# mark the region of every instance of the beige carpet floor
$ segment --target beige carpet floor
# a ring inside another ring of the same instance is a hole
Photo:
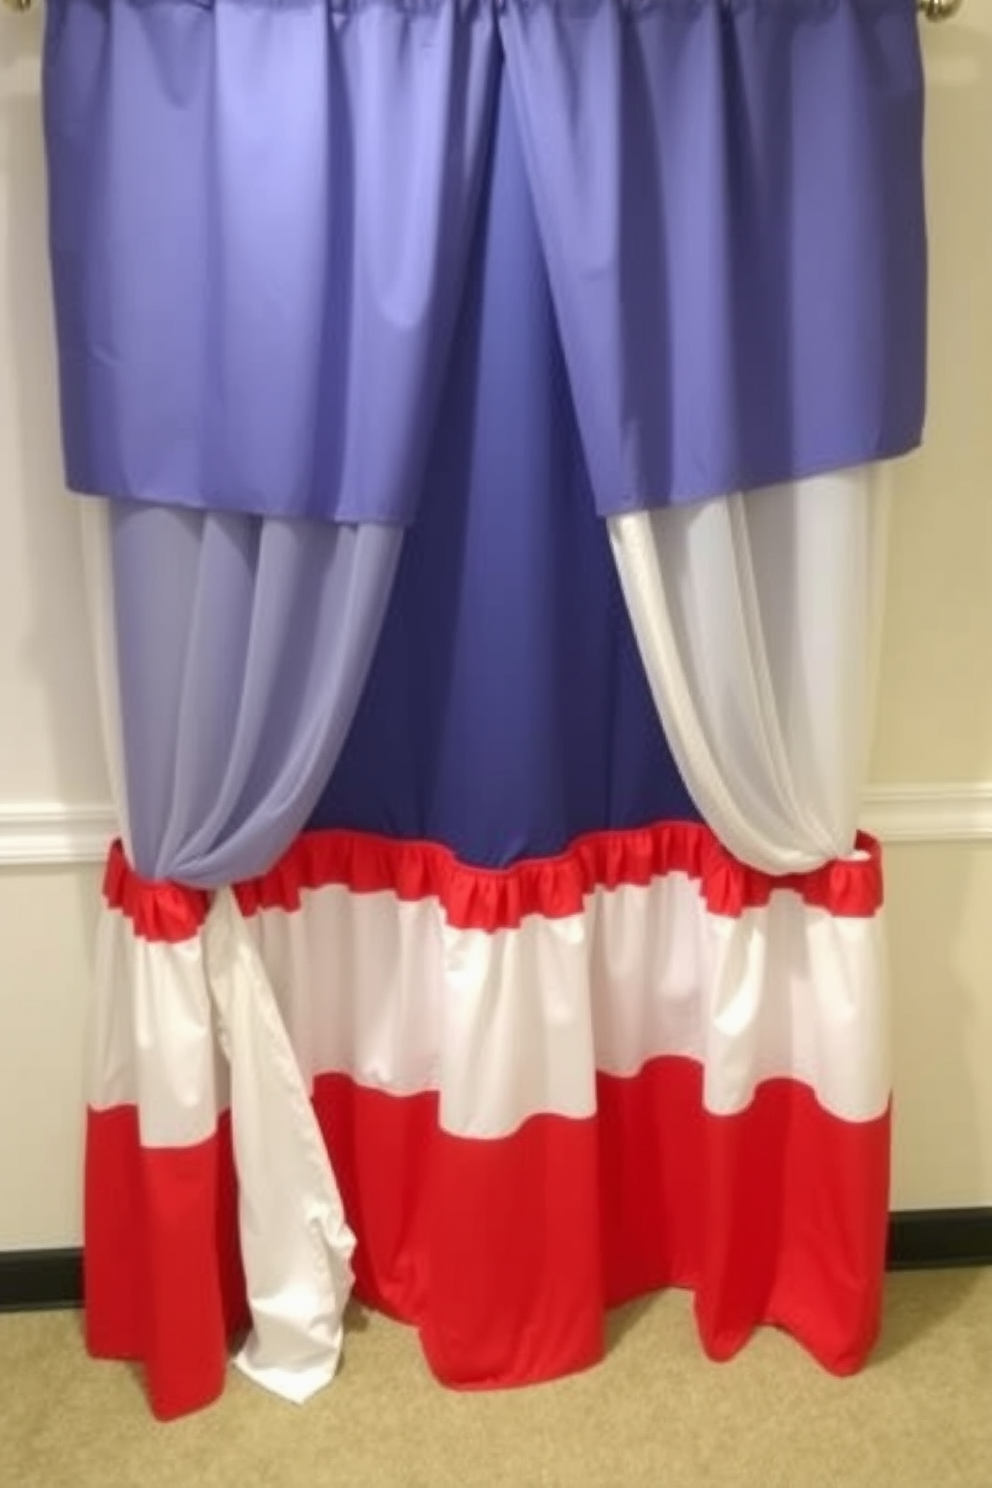
[[[345,1366],[334,1386],[301,1410],[264,1395],[233,1372],[222,1403],[198,1416],[162,1427],[149,1416],[138,1373],[128,1366],[92,1363],[84,1353],[78,1316],[68,1313],[0,1317],[0,1488],[298,1488],[455,1488],[628,1488],[712,1488],[992,1488],[992,1271],[896,1275],[889,1280],[885,1334],[873,1362],[859,1377],[842,1382],[826,1375],[788,1339],[767,1330],[733,1363],[714,1366],[700,1354],[687,1296],[671,1293],[623,1310],[612,1317],[608,1359],[595,1371],[551,1386],[503,1394],[459,1395],[443,1391],[427,1372],[414,1334],[377,1316],[356,1311],[351,1319]]]

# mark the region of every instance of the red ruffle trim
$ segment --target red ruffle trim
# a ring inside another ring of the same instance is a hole
[[[355,894],[392,893],[402,901],[438,900],[451,927],[491,932],[517,928],[529,915],[555,919],[581,914],[586,898],[595,891],[645,886],[676,873],[695,881],[710,913],[732,917],[768,904],[774,893],[792,892],[808,905],[839,917],[870,918],[880,910],[884,899],[881,850],[874,838],[858,836],[859,857],[834,861],[811,873],[774,877],[744,866],[723,848],[709,828],[692,823],[665,823],[644,829],[594,834],[579,839],[557,858],[527,859],[502,871],[464,865],[450,850],[438,844],[398,840],[347,831],[304,832],[270,872],[235,888],[245,916],[265,910],[297,911],[303,894],[337,885]],[[203,891],[141,879],[129,866],[119,841],[111,849],[105,881],[107,905],[126,914],[144,939],[175,942],[193,937],[203,923],[210,897]]]

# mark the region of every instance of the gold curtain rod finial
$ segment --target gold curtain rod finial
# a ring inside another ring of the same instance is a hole
[[[964,0],[918,0],[917,9],[928,21],[941,21],[953,18],[961,8]]]

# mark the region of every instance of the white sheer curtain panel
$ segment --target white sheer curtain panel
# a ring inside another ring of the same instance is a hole
[[[697,807],[727,848],[748,865],[771,874],[804,872],[854,852],[870,747],[884,601],[890,474],[887,465],[869,465],[715,500],[611,518],[611,542],[651,689],[669,741]]]

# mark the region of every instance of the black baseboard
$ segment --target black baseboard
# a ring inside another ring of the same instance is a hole
[[[907,1212],[893,1215],[890,1228],[888,1266],[892,1271],[992,1265],[992,1208]]]
[[[889,1240],[888,1267],[893,1271],[992,1266],[992,1208],[900,1212],[892,1217]],[[78,1249],[0,1252],[0,1313],[78,1308],[82,1304],[83,1290],[82,1252]]]
[[[49,1310],[80,1307],[83,1299],[83,1275],[82,1252],[79,1248],[60,1250],[42,1250],[19,1252],[0,1252],[0,1312]]]

